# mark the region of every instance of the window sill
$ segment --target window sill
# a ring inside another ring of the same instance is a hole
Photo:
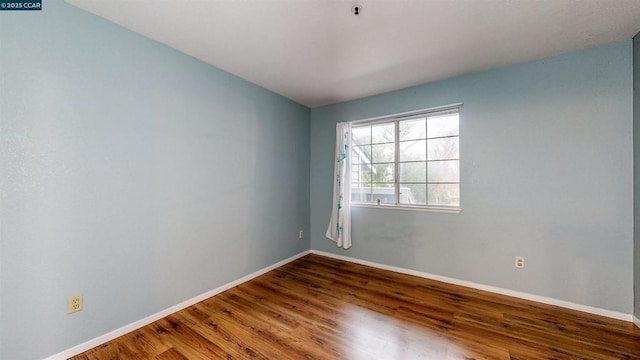
[[[389,210],[398,210],[411,211],[428,212],[451,213],[458,213],[462,212],[462,208],[436,207],[410,206],[408,205],[387,205],[383,204],[377,205],[378,204],[360,203],[353,203],[350,205],[354,207],[375,208]]]

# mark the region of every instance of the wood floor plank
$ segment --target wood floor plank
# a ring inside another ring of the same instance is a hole
[[[210,325],[217,328],[233,337],[245,342],[250,341],[249,343],[252,347],[262,349],[261,353],[270,354],[276,354],[281,350],[283,359],[295,359],[299,357],[294,346],[294,340],[286,337],[288,333],[257,319],[253,319],[251,315],[245,315],[227,306],[224,302],[220,301],[212,302],[206,301],[196,305],[211,315],[211,321]]]
[[[187,358],[178,351],[173,348],[171,348],[167,350],[158,355],[158,356],[154,357],[155,360],[188,360],[188,358]]]
[[[126,335],[76,356],[73,360],[152,359],[159,360],[208,359],[270,359],[285,360],[308,359],[413,359],[474,360],[613,359],[640,359],[640,330],[630,323],[553,306],[374,268],[316,255],[308,255],[297,260]]]
[[[261,359],[268,359],[268,357],[261,354],[241,338],[234,337],[232,334],[226,331],[212,320],[210,316],[203,318],[201,314],[205,314],[195,307],[191,307],[185,310],[175,314],[176,318],[188,325],[192,329],[218,346],[227,350],[233,353],[234,357],[242,358]]]
[[[125,335],[120,338],[120,342],[127,344],[137,355],[146,358],[152,358],[160,354],[165,352],[171,349],[161,343],[155,342],[148,338],[144,331],[137,331]]]
[[[151,325],[154,330],[178,351],[189,359],[234,359],[233,353],[227,350],[221,348],[206,338],[202,336],[182,322],[174,314],[167,317],[156,322]]]

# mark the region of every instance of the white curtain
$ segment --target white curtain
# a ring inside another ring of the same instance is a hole
[[[351,231],[350,227],[351,223],[350,205],[351,201],[351,174],[350,165],[351,127],[350,123],[344,122],[336,124],[336,143],[335,154],[333,194],[332,200],[333,204],[330,222],[326,233],[326,237],[336,242],[337,246],[347,249],[351,246]]]

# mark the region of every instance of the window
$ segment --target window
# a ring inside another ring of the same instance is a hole
[[[459,111],[457,107],[431,112],[425,112],[404,116],[393,116],[372,121],[353,123],[352,128],[351,169],[352,173],[351,190],[353,204],[366,204],[387,205],[458,210],[460,203],[460,166],[459,143]]]

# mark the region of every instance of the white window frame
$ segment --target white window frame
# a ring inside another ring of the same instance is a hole
[[[462,103],[458,103],[448,105],[420,110],[365,119],[351,122],[352,128],[363,127],[388,123],[394,123],[395,132],[394,177],[395,204],[368,202],[361,202],[353,200],[351,205],[357,207],[377,208],[402,210],[457,213],[461,212],[462,195],[458,206],[445,206],[423,205],[419,204],[413,205],[400,203],[399,164],[399,146],[400,142],[399,131],[399,122],[401,121],[447,113],[447,112],[456,110],[458,114],[458,125],[460,125],[460,121]],[[461,194],[461,182],[462,174],[461,173],[457,185]],[[461,164],[462,156],[458,148],[459,154],[457,161]],[[461,138],[460,126],[459,127],[457,138]],[[428,202],[428,192],[427,194],[427,204]],[[426,180],[428,185],[428,177]]]

